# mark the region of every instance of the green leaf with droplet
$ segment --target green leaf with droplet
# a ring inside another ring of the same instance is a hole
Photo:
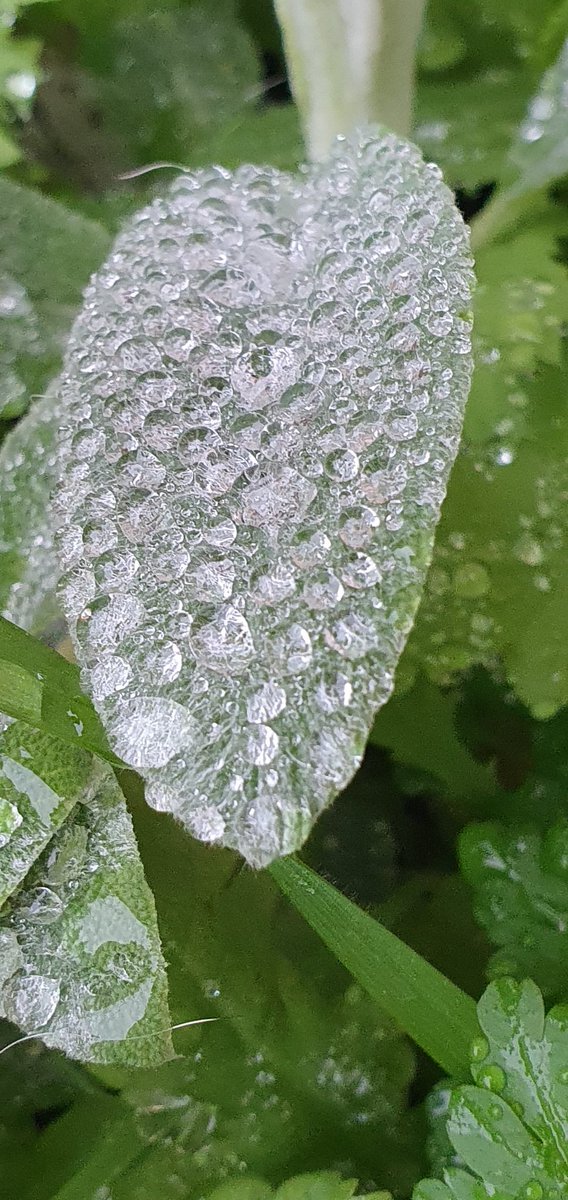
[[[108,247],[108,234],[97,224],[69,211],[54,201],[17,185],[5,178],[0,178],[0,209],[2,213],[0,234],[0,417],[9,418],[20,414],[34,392],[42,392],[48,380],[58,369],[66,337],[80,303],[81,294],[91,272],[99,265]]]
[[[152,895],[146,883],[132,827],[122,794],[109,768],[38,734],[25,735],[16,724],[4,736],[6,750],[1,759],[7,800],[22,809],[30,825],[29,808],[44,825],[52,818],[51,840],[3,912],[0,924],[0,1012],[25,1032],[39,1037],[47,1044],[83,1061],[140,1066],[160,1062],[171,1055],[166,979]],[[58,832],[52,814],[58,814],[56,784],[64,795],[70,791],[74,779],[73,808]],[[38,836],[26,849],[29,861],[39,842]]]
[[[530,102],[526,117],[506,157],[503,175],[503,183],[506,189],[504,199],[509,203],[522,195],[535,189],[545,187],[568,172],[568,144],[566,135],[568,68],[568,40],[562,47],[556,61],[545,74],[540,87]]]
[[[545,995],[561,998],[568,993],[568,825],[564,821],[543,833],[518,825],[511,828],[494,823],[470,825],[462,834],[460,844],[461,870],[474,890],[476,915],[497,949],[489,965],[492,976],[507,974],[518,978],[533,977]]]
[[[507,1200],[557,1200],[568,1187],[568,1011],[564,1005],[551,1010],[546,1018],[541,992],[531,980],[518,985],[512,978],[490,984],[478,1005],[479,1022],[484,1036],[475,1040],[471,1049],[471,1072],[476,1085],[452,1087],[447,1120],[447,1134],[461,1165],[444,1169],[444,1183],[426,1179],[414,1189],[413,1200],[479,1200],[492,1196]]]
[[[17,721],[0,734],[0,907],[23,879],[41,852],[64,822],[77,800],[87,792],[93,779],[93,759],[80,750],[66,749],[62,755],[59,743],[46,735]]]
[[[425,165],[414,146],[371,128],[337,142],[329,161],[297,178],[257,167],[242,167],[234,176],[215,168],[180,176],[167,193],[128,225],[86,296],[85,310],[75,326],[61,388],[60,482],[57,490],[58,550],[64,575],[59,593],[84,677],[116,754],[143,775],[149,804],[175,814],[196,837],[236,848],[257,868],[303,843],[316,817],[355,773],[374,714],[390,693],[396,663],[413,622],[449,468],[455,455],[469,380],[469,304],[472,279],[465,227],[437,170]]]

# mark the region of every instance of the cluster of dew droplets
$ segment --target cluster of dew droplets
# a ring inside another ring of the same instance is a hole
[[[408,632],[459,432],[470,376],[469,304],[472,279],[465,230],[436,167],[426,166],[413,146],[369,132],[338,143],[329,164],[297,178],[249,166],[232,175],[216,167],[183,177],[131,222],[86,293],[84,309],[73,332],[59,397],[63,410],[58,548],[65,573],[60,594],[88,686],[117,753],[145,776],[149,804],[176,813],[197,837],[236,846],[256,866],[300,844],[318,812],[349,779],[359,761],[372,716],[391,691],[394,668]]]

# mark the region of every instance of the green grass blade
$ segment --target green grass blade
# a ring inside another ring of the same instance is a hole
[[[91,702],[82,694],[78,668],[56,652],[4,618],[0,616],[0,712],[15,719],[25,721],[66,742],[97,754],[115,766],[122,765],[110,749],[102,726]]]
[[[331,885],[298,860],[288,857],[271,864],[270,871],[284,893],[332,951],[363,987],[424,1051],[452,1076],[463,1077],[469,1074],[469,1050],[472,1041],[479,1033],[475,1002],[387,929],[356,906]]]

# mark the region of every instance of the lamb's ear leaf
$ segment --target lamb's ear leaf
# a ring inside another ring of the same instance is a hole
[[[181,176],[166,195],[134,217],[86,293],[85,306],[74,328],[59,394],[61,482],[57,492],[58,550],[65,573],[59,593],[85,680],[115,753],[144,776],[149,804],[175,813],[196,837],[238,849],[252,865],[261,866],[302,844],[315,819],[357,769],[374,715],[392,689],[394,669],[414,619],[450,466],[456,453],[470,376],[469,307],[472,277],[466,229],[436,168],[426,165],[415,148],[392,135],[370,129],[338,142],[327,164],[298,177],[246,166],[232,175],[215,168]]]
[[[166,978],[153,898],[148,887],[122,792],[108,766],[55,740],[14,723],[4,735],[0,746],[4,793],[12,817],[11,828],[4,831],[8,883],[13,886],[19,865],[27,869],[43,843],[45,848],[3,910],[0,922],[0,1012],[27,1033],[38,1036],[47,1044],[83,1061],[142,1066],[155,1064],[171,1056]]]
[[[90,275],[99,265],[108,249],[109,235],[100,225],[68,210],[63,205],[1,177],[0,182],[0,209],[2,216],[0,231],[0,312],[2,320],[2,348],[0,352],[0,418],[13,418],[24,410],[33,392],[41,392],[49,379],[58,369],[65,340],[80,304],[82,291]]]

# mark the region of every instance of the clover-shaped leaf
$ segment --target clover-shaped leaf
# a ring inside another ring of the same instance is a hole
[[[555,1007],[546,1018],[542,997],[536,985],[529,980],[520,985],[507,978],[490,985],[478,1004],[479,1021],[484,1035],[473,1043],[471,1071],[476,1084],[452,1088],[447,1125],[448,1137],[462,1165],[444,1170],[445,1183],[426,1179],[414,1189],[413,1200],[482,1200],[485,1196],[500,1200],[562,1200],[568,1185],[568,1009]]]
[[[469,305],[472,279],[465,229],[436,167],[426,166],[413,146],[373,129],[337,142],[329,162],[297,178],[248,166],[232,174],[216,168],[180,176],[168,194],[134,217],[90,287],[73,333],[59,397],[63,413],[58,497],[59,553],[65,572],[60,594],[81,666],[115,752],[145,777],[149,804],[175,813],[197,837],[237,847],[254,866],[300,846],[315,818],[356,770],[374,713],[391,691],[394,668],[413,621],[451,462],[455,455],[470,375]]]
[[[0,820],[4,817],[0,843],[4,895],[27,870],[25,881],[0,913],[0,1014],[48,1044],[84,1061],[146,1066],[171,1056],[166,980],[152,895],[146,883],[130,819],[120,789],[110,769],[91,757],[15,722],[4,734],[1,741]],[[48,845],[27,871],[44,844]]]

